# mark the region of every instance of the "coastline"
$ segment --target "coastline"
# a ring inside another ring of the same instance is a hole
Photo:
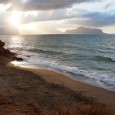
[[[99,87],[84,83],[80,81],[74,80],[63,74],[63,73],[52,70],[50,70],[42,68],[43,69],[39,68],[30,68],[15,66],[11,64],[10,66],[16,68],[24,70],[30,71],[38,75],[42,78],[49,83],[52,83],[61,85],[65,87],[67,87],[74,91],[78,91],[82,93],[82,94],[86,96],[95,98],[98,102],[103,103],[104,103],[113,107],[114,109],[115,107],[115,92],[107,90],[103,88]]]
[[[82,114],[87,112],[86,111],[90,113],[92,113],[92,109],[91,109],[93,106],[93,112],[97,111],[100,113],[106,113],[107,111],[107,115],[113,115],[115,107],[115,99],[114,101],[115,92],[108,91],[103,89],[73,80],[62,74],[51,70],[42,69],[26,68],[19,67],[14,65],[10,63],[10,59],[4,58],[0,56],[0,64],[1,62],[0,69],[0,114],[3,114],[1,115],[12,113],[10,114],[29,115],[27,114],[34,115],[46,115],[55,114],[60,115],[60,111],[61,111],[63,115],[66,115],[66,112],[73,113],[77,114],[76,113],[76,109],[81,109]],[[54,111],[56,111],[59,113],[51,113],[49,113]],[[61,108],[62,109],[58,109],[56,108]],[[104,105],[106,104],[107,106]],[[89,115],[88,113],[86,114]]]

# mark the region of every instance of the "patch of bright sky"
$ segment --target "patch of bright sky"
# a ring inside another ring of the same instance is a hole
[[[115,34],[115,30],[114,32],[115,29],[115,26],[109,26],[105,27],[99,28],[103,30],[103,32],[110,34]]]
[[[110,0],[106,6],[105,6],[108,10],[108,11],[112,13],[113,12],[114,14],[115,10],[115,0],[113,1],[114,0]]]
[[[73,5],[73,7],[71,8],[76,9],[74,8],[79,9],[83,9],[87,11],[87,10],[91,12],[103,12],[107,11],[111,9],[115,9],[115,1],[111,0],[100,0],[100,3],[99,1],[94,3],[95,2],[90,2],[77,4]],[[109,8],[105,6],[110,5]],[[113,4],[114,2],[114,6]],[[111,5],[112,5],[112,6],[111,7]]]
[[[5,11],[11,7],[11,4],[3,5],[5,4],[0,4],[0,13],[4,13]]]
[[[23,4],[24,3],[25,3],[29,0],[21,0]]]

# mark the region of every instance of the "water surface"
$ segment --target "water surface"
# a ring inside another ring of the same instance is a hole
[[[6,43],[5,47],[9,49],[14,52],[18,53],[24,60],[24,62],[18,63],[21,66],[28,66],[41,67],[55,70],[63,72],[70,75],[72,79],[80,80],[84,82],[99,86],[109,90],[115,91],[115,35],[40,35],[36,36],[0,36],[0,39]],[[81,75],[79,78],[77,76],[78,74]]]

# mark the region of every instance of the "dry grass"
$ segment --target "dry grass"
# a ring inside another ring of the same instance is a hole
[[[0,104],[0,115],[115,115],[115,110],[114,110],[110,107],[105,105],[99,104],[81,104],[77,105],[79,104],[73,106],[69,108],[65,106],[58,106],[54,109],[56,110],[51,111],[53,110],[45,110],[42,108],[43,109],[39,108],[36,108],[32,106],[28,105],[21,105],[7,104],[3,105],[5,104]]]
[[[37,111],[36,109],[36,113],[39,115],[115,115],[115,112],[112,108],[105,105],[90,104],[88,105],[77,105],[73,107],[67,109],[66,107],[57,107],[57,110],[52,112],[48,112],[43,110],[38,109]]]

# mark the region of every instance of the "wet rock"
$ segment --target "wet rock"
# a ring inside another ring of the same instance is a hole
[[[19,61],[23,61],[23,58],[19,57],[14,57],[13,60]]]

